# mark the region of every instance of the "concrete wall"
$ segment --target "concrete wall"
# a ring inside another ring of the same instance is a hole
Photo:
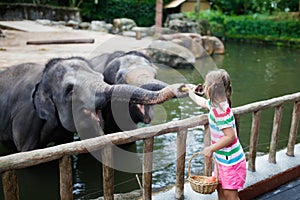
[[[0,3],[0,20],[4,21],[13,20],[23,20],[25,19],[30,20],[43,19],[47,19],[55,21],[63,21],[74,20],[80,22],[81,22],[81,19],[80,10],[76,8],[63,8],[44,5],[26,4],[14,4]]]

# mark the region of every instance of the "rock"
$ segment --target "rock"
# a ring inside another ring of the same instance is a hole
[[[106,22],[104,21],[92,21],[91,23],[90,30],[97,31],[106,32],[108,32],[106,33],[111,32],[112,26],[111,24],[106,24]]]
[[[193,54],[196,58],[198,58],[209,55],[216,54],[223,54],[225,53],[225,49],[224,45],[220,39],[216,37],[212,36],[201,36],[200,34],[194,33],[176,33],[174,34],[164,34],[159,37],[160,41],[161,40],[171,41],[176,43],[189,49]]]
[[[132,31],[126,31],[122,32],[123,37],[124,36],[131,37],[136,37],[136,32]]]
[[[180,39],[173,39],[172,42],[174,42],[190,50],[193,54],[195,58],[199,58],[207,55],[206,52],[206,50],[204,48],[191,38],[189,37],[184,37]]]
[[[66,24],[66,26],[74,28],[78,28],[79,26],[79,22],[74,20],[69,20]]]
[[[195,58],[190,50],[171,41],[155,40],[149,46],[147,50],[147,55],[151,58],[153,62],[162,63],[174,68],[181,68],[194,65],[195,61]]]
[[[119,33],[124,31],[128,31],[132,29],[132,28],[137,26],[134,20],[126,18],[117,18],[113,20],[113,33]]]
[[[61,26],[65,26],[66,24],[66,22],[64,21],[52,21],[53,26],[54,25]]]
[[[173,20],[178,19],[179,20],[183,20],[185,17],[183,13],[172,13],[174,14],[169,14],[166,19],[165,24],[166,28],[168,26],[170,21]]]
[[[81,22],[79,25],[80,29],[82,29],[86,30],[90,29],[91,23],[85,22]]]
[[[37,19],[36,22],[43,25],[49,25],[47,26],[52,25],[52,21],[47,19]]]
[[[182,20],[176,19],[174,20],[170,20],[168,27],[172,30],[177,31],[175,32],[188,33],[198,33],[199,31],[199,24],[195,22]]]
[[[136,32],[140,32],[142,36],[152,36],[153,35],[150,27],[134,27],[133,26],[132,31]]]

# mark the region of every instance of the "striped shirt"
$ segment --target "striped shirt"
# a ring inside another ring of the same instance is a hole
[[[223,165],[227,166],[231,166],[236,164],[240,162],[245,159],[245,155],[241,145],[237,136],[237,134],[234,116],[227,102],[227,101],[220,103],[220,107],[212,107],[210,100],[208,100],[207,103],[209,110],[209,124],[210,128],[211,140],[212,144],[214,144],[219,141],[218,140],[224,136],[222,129],[226,128],[231,127],[233,128],[235,132],[236,138],[231,144],[215,152],[214,151],[214,156],[217,162]]]

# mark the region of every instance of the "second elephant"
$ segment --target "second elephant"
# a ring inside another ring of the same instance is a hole
[[[120,84],[133,85],[151,91],[158,91],[168,86],[168,84],[156,79],[157,74],[156,67],[147,56],[140,52],[136,51],[124,52],[116,51],[116,52],[105,54],[92,58],[91,60],[94,70],[102,72],[104,76],[104,81],[112,85]],[[115,104],[109,103],[105,108],[104,121],[108,122],[104,127],[105,133],[111,133],[115,132],[136,129],[138,122],[150,123],[153,117],[153,105],[146,105],[131,103],[129,105],[119,102],[118,104],[114,103]],[[120,111],[119,114],[115,112]]]

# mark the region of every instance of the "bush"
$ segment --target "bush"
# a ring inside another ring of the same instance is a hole
[[[268,19],[258,19],[254,18],[251,16],[242,16],[238,17],[227,17],[225,21],[226,35],[226,36],[235,35],[253,35],[257,36],[259,35],[279,37],[283,37],[300,38],[300,22],[298,21],[293,20],[275,21]]]
[[[85,21],[98,20],[103,20],[112,23],[113,19],[118,18],[128,18],[132,19],[140,26],[150,26],[154,24],[155,14],[155,1],[147,1],[139,2],[141,1],[121,0],[110,0],[108,1],[99,1],[99,4],[94,4],[94,1],[84,1],[81,6],[82,17]]]

